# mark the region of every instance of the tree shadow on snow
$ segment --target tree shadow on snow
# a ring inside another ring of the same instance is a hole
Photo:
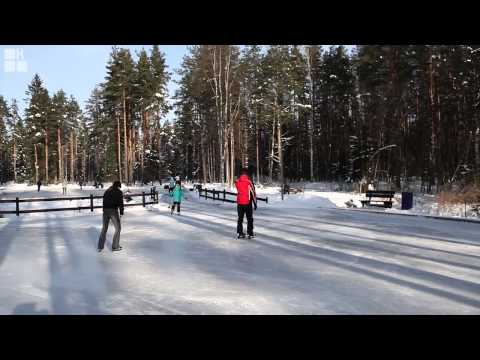
[[[272,221],[265,219],[260,219],[260,228],[269,229],[275,231],[281,229],[281,231],[292,235],[306,238],[310,241],[321,243],[331,244],[343,248],[353,250],[363,249],[377,253],[384,253],[404,256],[417,259],[430,261],[463,268],[480,271],[480,266],[468,264],[421,255],[389,248],[386,246],[391,246],[410,247],[435,252],[441,252],[462,257],[469,257],[480,260],[480,256],[454,252],[407,244],[402,243],[389,240],[384,240],[335,231],[309,227],[303,225],[293,226],[285,226],[285,223]],[[324,234],[331,234],[335,237],[340,237],[336,240],[324,238]],[[224,217],[217,214],[214,217],[226,220],[231,220],[231,218]],[[292,228],[300,230],[306,229],[311,232],[304,232],[292,230]],[[267,225],[270,223],[282,225],[283,227]],[[201,212],[191,211],[193,213],[199,213]],[[312,231],[316,232],[313,235]]]
[[[356,274],[361,274],[397,285],[464,304],[480,309],[480,285],[472,282],[426,271],[403,265],[396,264],[374,259],[370,259],[363,256],[349,254],[338,250],[326,249],[311,245],[296,242],[265,234],[257,230],[258,238],[253,241],[256,245],[311,260],[328,265],[338,267]],[[207,230],[231,238],[233,233],[219,229],[218,223],[205,220],[198,220],[190,217],[186,218],[175,217],[178,222]],[[472,294],[474,298],[469,297],[447,290],[449,288],[458,289]],[[413,280],[421,279],[437,286],[419,284]],[[395,273],[413,281],[394,277]],[[381,269],[385,272],[377,272]]]
[[[36,308],[37,304],[33,303],[23,303],[25,304],[20,304],[16,306],[12,313],[12,315],[49,315],[48,311],[46,310],[37,310]]]
[[[21,227],[23,220],[22,216],[15,218],[7,218],[8,222],[5,226],[1,231],[2,235],[0,239],[0,266],[4,262],[13,243],[16,237],[21,235],[22,230]]]
[[[312,234],[307,234],[291,230],[292,228],[309,230],[321,235],[325,233],[330,233],[355,240],[356,239],[362,239],[388,245],[394,245],[402,247],[423,250],[425,250],[436,253],[441,253],[463,257],[471,258],[476,260],[480,259],[480,256],[473,255],[466,253],[462,253],[419,245],[404,243],[388,239],[389,240],[383,240],[376,237],[371,238],[366,236],[354,235],[350,232],[345,232],[328,230],[318,227],[317,228],[306,226],[305,224],[299,223],[292,226],[288,220],[282,222],[283,216],[278,216],[279,221],[274,221],[269,218],[267,219],[261,216],[257,216],[254,218],[255,224],[259,224],[260,227],[276,229],[281,229],[283,231],[302,236],[312,236]],[[339,223],[332,223],[319,221],[315,221],[316,224],[323,224],[334,225],[340,229],[343,227],[353,227]],[[236,218],[230,217],[226,217],[216,214],[214,215],[208,215],[213,217],[236,222]],[[387,237],[393,237],[392,233],[381,232],[373,228],[369,228],[370,231],[375,233],[387,235]],[[188,211],[195,214],[206,215],[202,211],[190,210]],[[280,225],[276,227],[270,227],[265,223],[270,223]],[[458,266],[469,267],[458,262]],[[471,269],[477,269],[474,265]],[[434,258],[430,258],[429,259],[434,260]],[[315,238],[310,240],[316,240]]]
[[[65,227],[68,223],[54,217],[46,216],[47,242],[47,247],[49,259],[50,283],[50,287],[49,292],[51,297],[53,312],[56,314],[87,313],[101,313],[105,312],[98,308],[98,300],[94,293],[87,288],[85,283],[79,283],[79,281],[87,282],[97,278],[97,274],[89,274],[92,270],[89,265],[91,264],[83,258],[89,254],[77,251],[77,247],[82,245],[71,243],[76,242],[83,241],[82,236],[75,236],[76,229],[66,230]],[[64,245],[67,253],[63,265],[56,251],[56,245]],[[68,303],[67,297],[80,297],[83,301],[84,305],[80,308],[72,305],[73,302],[77,303],[77,299]],[[63,240],[63,243],[55,241],[55,237]],[[92,257],[97,254],[92,250]]]

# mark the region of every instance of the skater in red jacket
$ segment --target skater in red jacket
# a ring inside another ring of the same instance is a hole
[[[248,169],[241,169],[240,175],[235,184],[237,191],[237,207],[238,217],[237,230],[238,238],[245,238],[245,235],[243,231],[243,219],[246,214],[247,220],[247,234],[249,239],[254,237],[253,228],[253,213],[252,204],[255,211],[257,207],[255,188],[253,183],[248,175]]]

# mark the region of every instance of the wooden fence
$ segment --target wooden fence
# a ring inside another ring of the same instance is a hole
[[[23,213],[53,212],[54,211],[86,210],[90,209],[92,213],[94,209],[103,208],[102,205],[93,206],[93,199],[103,199],[103,195],[97,197],[90,193],[90,196],[80,197],[43,198],[20,199],[17,197],[13,200],[0,200],[0,203],[16,203],[16,209],[8,211],[4,210],[0,210],[0,214],[15,214],[18,216]],[[78,200],[90,200],[89,206],[66,207],[62,208],[50,208],[40,209],[20,210],[20,204],[23,203],[39,202],[52,201],[67,201]],[[142,197],[142,202],[131,204],[125,203],[123,207],[140,206],[144,206],[154,204],[158,204],[158,192],[152,188],[149,194],[145,192],[133,194],[124,194],[124,198]],[[149,197],[151,201],[147,201],[146,197]]]
[[[224,202],[236,203],[236,200],[228,199],[225,197],[228,195],[237,196],[237,193],[227,192],[229,191],[223,190],[219,190],[211,189],[213,190],[203,189],[199,189],[199,197],[203,197],[206,199],[218,200]],[[267,203],[268,203],[268,197],[262,198],[261,197],[257,197],[257,201],[263,201]],[[209,194],[213,194],[211,196],[207,195]]]

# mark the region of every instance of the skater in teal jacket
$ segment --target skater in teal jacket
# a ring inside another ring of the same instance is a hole
[[[173,200],[173,204],[171,208],[171,212],[172,216],[175,208],[176,206],[177,208],[177,214],[180,215],[180,207],[181,201],[183,197],[183,191],[182,189],[180,180],[177,180],[174,188],[172,192],[171,191],[171,196]]]

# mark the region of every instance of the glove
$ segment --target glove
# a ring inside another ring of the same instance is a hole
[[[120,209],[120,216],[123,216],[124,214],[124,210],[122,209]]]
[[[255,212],[257,209],[257,205],[258,204],[254,203],[254,208]]]

